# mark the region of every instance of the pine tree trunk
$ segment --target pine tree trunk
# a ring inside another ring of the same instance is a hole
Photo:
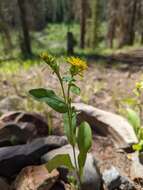
[[[122,19],[121,20],[120,30],[121,35],[120,40],[119,47],[122,47],[126,45],[133,45],[135,37],[135,27],[136,17],[137,5],[137,1],[139,0],[124,0],[125,2],[123,6],[124,6],[124,12],[121,12],[122,16],[121,14]]]
[[[20,11],[20,15],[22,30],[23,35],[21,47],[22,54],[25,56],[29,56],[32,55],[31,45],[31,41],[30,37],[28,24],[26,16],[25,0],[17,0],[18,2],[19,9]]]
[[[116,31],[118,23],[118,13],[119,5],[118,0],[109,0],[108,3],[108,25],[107,38],[107,42],[109,47],[112,48],[114,47],[114,39],[116,36]]]
[[[81,4],[80,9],[80,48],[84,49],[85,45],[85,41],[86,27],[86,4],[87,4],[86,0],[80,0],[80,6]]]
[[[99,13],[100,9],[99,4],[99,0],[93,0],[91,4],[92,16],[91,24],[91,28],[90,39],[91,37],[90,43],[90,47],[95,48],[97,47],[99,40]]]

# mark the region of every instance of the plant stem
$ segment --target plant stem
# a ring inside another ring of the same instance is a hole
[[[80,190],[81,188],[81,178],[79,172],[79,170],[77,162],[76,153],[75,149],[75,145],[72,145],[73,150],[74,160],[75,165],[76,173],[77,176],[79,181],[78,185],[78,189]],[[68,88],[68,92],[67,99],[69,111],[69,123],[72,129],[72,111],[70,96],[70,89],[71,85],[69,83]],[[74,135],[76,134],[73,134],[73,132],[71,129],[72,135]]]
[[[73,151],[74,159],[76,171],[76,175],[77,175],[79,181],[78,188],[80,190],[81,188],[81,178],[79,172],[78,166],[77,162],[76,155],[75,147],[73,146],[72,145]]]
[[[66,95],[64,89],[63,82],[61,77],[60,74],[57,74],[58,78],[59,79],[62,90],[64,101],[65,99],[65,103],[67,103]]]
[[[62,90],[64,101],[65,99],[65,103],[67,103],[68,110],[67,115],[68,113],[69,125],[70,131],[72,134],[70,135],[74,136],[75,134],[73,133],[72,126],[72,110],[70,96],[70,89],[71,85],[69,83],[68,86],[67,98],[66,96],[63,83],[62,79],[60,75],[61,74],[57,74],[58,78],[59,79]],[[75,167],[76,173],[77,176],[79,181],[78,186],[78,190],[81,190],[81,175],[80,177],[77,161],[76,156],[75,145],[72,144],[72,145],[74,160]]]

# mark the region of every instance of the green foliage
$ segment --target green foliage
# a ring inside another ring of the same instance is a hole
[[[143,140],[142,140],[137,144],[133,145],[133,150],[141,152],[143,149]]]
[[[129,122],[132,126],[137,136],[139,142],[137,144],[133,145],[133,150],[141,152],[143,151],[143,135],[142,118],[141,120],[143,112],[142,111],[143,108],[141,107],[143,106],[142,101],[143,83],[143,81],[139,81],[141,82],[137,82],[134,91],[133,89],[134,97],[132,98],[127,98],[122,101],[124,104],[128,105],[128,108],[125,109],[125,115]]]
[[[91,138],[92,140],[92,134],[91,129],[88,123],[87,122],[83,122],[79,127],[78,132],[78,136],[77,140],[78,144],[78,149],[79,147],[80,152],[85,153],[89,152],[88,151],[91,147],[92,143]]]
[[[71,92],[77,95],[81,94],[80,93],[80,88],[74,84],[72,84],[71,87]]]
[[[53,171],[52,170],[61,166],[65,166],[66,167],[70,170],[73,170],[74,168],[73,164],[72,163],[69,155],[67,154],[60,154],[56,156],[47,163],[46,166],[49,172]]]
[[[88,123],[87,122],[83,122],[79,127],[77,140],[79,151],[80,151],[78,157],[78,162],[80,173],[80,175],[82,175],[84,166],[85,164],[87,153],[91,147],[92,143],[92,134],[91,129]]]
[[[135,131],[135,132],[137,135],[140,128],[141,124],[140,118],[137,112],[130,108],[127,108],[126,111],[127,115],[126,113],[127,117],[127,118],[129,122],[133,127]]]
[[[47,103],[48,105],[56,111],[60,113],[66,113],[68,108],[67,107],[66,103],[54,93],[54,91],[46,89],[40,88],[38,89],[33,89],[28,92],[33,96],[33,97],[39,101]]]
[[[53,72],[57,77],[62,91],[63,97],[61,97],[57,96],[55,92],[52,90],[42,88],[34,89],[30,90],[29,93],[37,100],[41,102],[45,102],[47,104],[56,111],[60,113],[63,113],[64,127],[65,135],[67,136],[68,140],[72,147],[73,148],[74,166],[73,166],[69,156],[68,154],[62,155],[58,155],[48,162],[46,165],[49,171],[50,171],[62,165],[66,166],[69,170],[75,170],[75,171],[77,175],[77,179],[78,189],[81,189],[81,180],[86,159],[87,155],[88,152],[92,144],[92,133],[90,127],[88,123],[84,122],[79,126],[79,130],[77,127],[77,119],[76,121],[77,114],[75,110],[72,106],[71,101],[72,101],[70,93],[74,93],[78,96],[80,92],[80,88],[76,85],[76,76],[79,75],[83,74],[83,72],[87,67],[86,63],[78,58],[74,57],[66,59],[67,63],[71,66],[69,66],[67,71],[68,75],[64,76],[61,76],[59,64],[57,63],[56,58],[46,53],[41,53],[41,57],[48,65]],[[77,144],[78,146],[79,150],[78,161],[77,159],[76,152],[75,148]],[[74,71],[73,73],[73,69],[74,67]]]
[[[69,122],[69,118],[68,113],[65,113],[64,116],[64,131],[68,139],[68,140],[72,146],[74,146],[76,142],[76,113],[73,112],[72,117],[71,123],[72,121],[71,128]]]

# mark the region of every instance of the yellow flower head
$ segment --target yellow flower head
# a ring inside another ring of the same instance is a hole
[[[51,55],[46,52],[44,52],[40,54],[40,56],[52,69],[55,73],[58,73],[59,69],[59,67],[54,56]]]
[[[44,52],[40,54],[40,56],[43,60],[49,64],[53,63],[55,60],[55,58],[51,55],[46,52]]]
[[[75,70],[75,74],[80,74],[85,70],[87,69],[87,65],[85,61],[81,60],[80,58],[74,57],[69,57],[71,58],[67,58],[67,62],[71,64],[73,68],[74,66]]]

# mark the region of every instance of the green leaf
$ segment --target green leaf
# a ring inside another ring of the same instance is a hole
[[[90,127],[88,123],[87,122],[83,122],[79,127],[78,131],[78,135],[77,140],[79,149],[82,154],[87,153],[91,147],[92,145],[92,132]]]
[[[134,109],[128,108],[127,111],[127,118],[129,122],[133,127],[135,131],[136,134],[138,134],[138,131],[141,125],[140,117],[139,117],[138,113],[133,110]]]
[[[91,147],[92,143],[92,132],[90,127],[88,123],[87,122],[83,122],[80,126],[78,131],[78,135],[77,139],[79,151],[80,151],[78,157],[78,161],[80,176],[82,176],[83,172],[83,170],[85,163],[87,155],[88,152]]]
[[[54,158],[49,161],[48,162],[46,165],[46,167],[50,173],[53,169],[59,168],[57,167],[63,166],[67,167],[69,170],[73,170],[74,168],[73,163],[72,165],[71,159],[69,155],[70,154],[60,154],[54,157]]]
[[[131,147],[133,147],[133,150],[138,151],[139,151],[139,152],[143,150],[143,140],[142,140],[137,144],[135,144]]]
[[[76,139],[76,114],[74,111],[72,114],[72,123],[71,128],[70,130],[69,122],[69,118],[67,113],[65,113],[63,117],[64,121],[64,131],[71,145],[75,145]]]
[[[137,105],[137,100],[133,98],[124,98],[122,101],[123,103],[129,105],[129,106],[133,106]]]
[[[61,79],[65,82],[66,82],[70,83],[76,81],[73,77],[69,76],[65,76]]]
[[[80,93],[80,88],[74,84],[72,84],[71,89],[70,87],[71,92],[77,95],[81,94]]]
[[[40,88],[38,89],[33,89],[28,92],[35,98],[35,99],[39,101],[44,102],[47,104],[56,111],[60,113],[66,113],[68,109],[67,110],[67,106],[63,100],[57,96],[53,90],[43,89],[45,88]]]
[[[86,161],[87,153],[84,153],[80,152],[78,156],[78,162],[80,175],[81,177],[83,173],[83,169]]]
[[[138,131],[137,138],[138,136],[139,141],[142,140],[143,140],[143,127],[140,127]]]

